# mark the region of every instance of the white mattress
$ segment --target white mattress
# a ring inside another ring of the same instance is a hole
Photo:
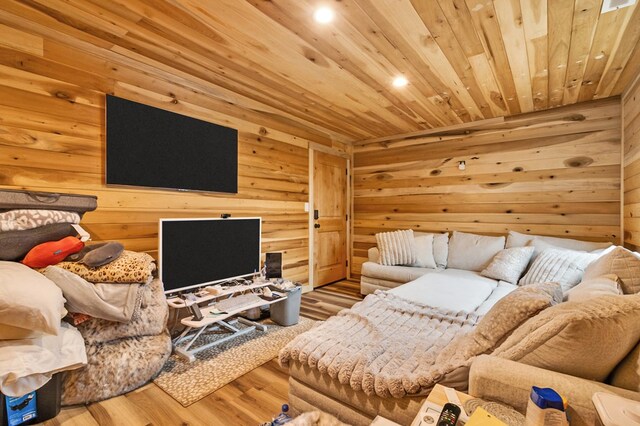
[[[410,282],[390,290],[389,291],[403,298],[445,310],[473,312],[480,308],[487,310],[501,298],[513,290],[516,286],[481,276],[478,272],[455,269],[443,269],[430,272]]]

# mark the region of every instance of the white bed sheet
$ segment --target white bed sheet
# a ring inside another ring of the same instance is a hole
[[[415,280],[388,291],[398,296],[433,307],[457,312],[458,311],[473,312],[485,302],[499,285],[499,281],[484,277],[477,272],[457,269],[446,269],[429,272]]]

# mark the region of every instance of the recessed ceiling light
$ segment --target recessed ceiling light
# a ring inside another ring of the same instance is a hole
[[[334,11],[331,8],[327,7],[319,7],[314,13],[314,19],[318,22],[324,24],[330,23],[334,19],[335,15]]]
[[[408,84],[408,80],[403,76],[398,76],[396,77],[395,77],[392,83],[394,87],[403,87],[407,85]]]

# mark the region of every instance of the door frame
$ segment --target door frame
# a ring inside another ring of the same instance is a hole
[[[314,217],[313,213],[314,209],[314,153],[317,151],[327,154],[345,158],[347,163],[346,196],[346,209],[349,219],[345,221],[346,241],[346,256],[348,263],[346,270],[346,279],[351,279],[352,253],[351,243],[353,210],[352,195],[352,160],[350,152],[346,152],[330,147],[316,143],[310,142],[308,152],[309,170],[308,217],[309,247],[309,260],[308,264],[309,278],[309,287],[308,291],[312,291],[315,287],[315,250]]]

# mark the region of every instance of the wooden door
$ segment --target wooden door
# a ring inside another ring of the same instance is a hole
[[[347,270],[347,159],[314,150],[313,203],[313,209],[317,211],[317,217],[314,221],[314,287],[326,284],[346,278]]]

